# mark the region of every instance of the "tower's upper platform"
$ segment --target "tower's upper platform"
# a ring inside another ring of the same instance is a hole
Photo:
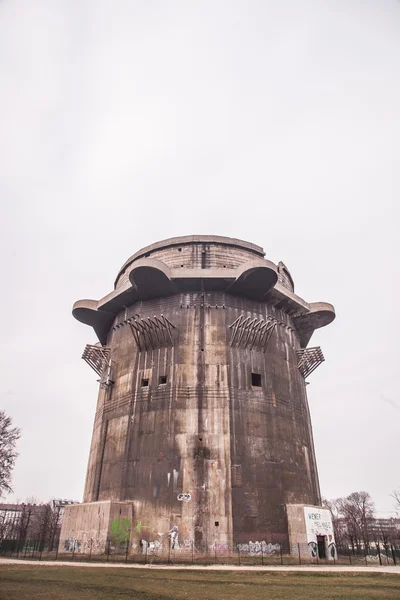
[[[268,302],[289,313],[293,320],[299,333],[302,346],[306,346],[314,330],[331,322],[335,316],[334,307],[327,303],[308,303],[294,293],[294,285],[293,280],[286,266],[280,261],[277,265],[264,258],[265,254],[262,248],[254,244],[233,238],[203,235],[193,235],[167,239],[153,244],[138,251],[126,261],[118,273],[113,291],[98,301],[92,300],[80,300],[74,304],[73,315],[80,321],[93,327],[103,345],[106,341],[108,332],[117,313],[137,301],[194,290],[218,290],[258,301]]]

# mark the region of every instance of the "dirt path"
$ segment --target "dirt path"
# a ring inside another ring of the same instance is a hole
[[[111,563],[79,562],[25,560],[0,558],[0,565],[5,564],[21,565],[50,566],[88,567],[99,568],[116,568],[173,570],[177,570],[244,571],[279,571],[302,572],[347,572],[392,573],[400,575],[400,566],[376,566],[372,567],[352,566],[300,566],[295,565],[291,566],[246,566],[224,565],[211,565],[207,566],[191,565],[163,565]]]

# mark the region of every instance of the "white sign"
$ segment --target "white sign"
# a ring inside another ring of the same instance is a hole
[[[334,543],[334,534],[332,520],[330,511],[327,509],[312,507],[304,507],[304,513],[307,537],[307,542],[317,542],[317,536],[326,536],[328,544]]]

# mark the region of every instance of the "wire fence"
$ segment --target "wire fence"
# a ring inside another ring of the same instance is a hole
[[[370,548],[332,547],[322,558],[311,544],[299,544],[289,547],[283,544],[235,544],[232,548],[225,545],[215,545],[211,551],[201,552],[196,549],[193,543],[180,547],[157,547],[150,544],[137,548],[132,548],[129,541],[117,544],[109,540],[101,550],[90,540],[83,544],[69,538],[60,544],[56,541],[52,546],[41,540],[16,540],[4,539],[0,541],[0,556],[11,557],[18,559],[50,561],[101,562],[114,563],[192,565],[211,565],[215,564],[243,566],[320,565],[380,566],[392,565],[400,565],[400,545],[386,544],[375,544]]]

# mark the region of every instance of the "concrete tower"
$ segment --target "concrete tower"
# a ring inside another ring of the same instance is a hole
[[[132,552],[147,544],[179,548],[192,545],[196,552],[258,541],[284,544],[288,547],[299,540],[308,541],[302,507],[317,507],[321,502],[305,379],[323,359],[320,348],[306,348],[315,329],[330,323],[336,317],[332,305],[325,303],[308,303],[295,294],[293,280],[285,264],[266,261],[262,247],[243,241],[219,236],[188,236],[162,241],[142,249],[129,258],[118,273],[113,291],[100,300],[80,300],[73,307],[74,318],[93,327],[99,343],[86,346],[83,357],[99,375],[100,383],[83,503],[67,507],[60,543],[70,538],[78,540],[76,549],[84,551],[89,541],[95,551],[103,551],[112,531],[124,529]]]

